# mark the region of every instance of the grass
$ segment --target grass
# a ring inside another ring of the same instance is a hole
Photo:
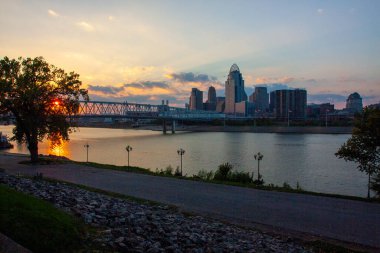
[[[4,185],[0,185],[0,231],[20,244],[36,253],[41,252],[75,252],[84,247],[82,244],[86,229],[85,225],[74,217],[57,209],[51,204],[47,202],[16,191]]]
[[[80,162],[74,161],[75,164],[77,164],[94,167],[97,168],[113,170],[130,172],[146,174],[156,174],[149,170],[144,168],[133,166],[120,166],[108,164],[103,164],[92,162]]]
[[[285,182],[283,186],[273,185],[274,184],[261,185],[257,185],[253,183],[246,183],[223,180],[212,179],[215,173],[211,174],[209,179],[203,179],[196,175],[192,176],[193,177],[183,176],[182,177],[171,173],[167,173],[167,168],[164,170],[160,170],[156,169],[156,173],[148,169],[135,166],[120,166],[108,164],[104,164],[93,162],[85,162],[73,161],[66,158],[62,158],[53,156],[41,156],[38,164],[42,165],[47,164],[62,164],[73,163],[81,165],[88,166],[96,168],[112,170],[129,172],[152,175],[155,176],[169,177],[181,179],[186,180],[198,181],[210,183],[230,185],[233,186],[244,187],[262,190],[281,192],[294,193],[304,194],[317,196],[338,198],[342,199],[346,199],[359,201],[380,203],[380,198],[372,198],[370,199],[362,197],[344,195],[327,193],[323,193],[308,191],[301,188],[292,188]],[[19,163],[33,165],[30,161],[23,161]],[[210,172],[204,171],[199,171],[204,173],[208,173]]]
[[[139,167],[129,166],[120,166],[107,164],[103,164],[92,162],[74,162],[74,163],[93,167],[103,169],[131,172],[135,173],[148,174],[150,175],[176,178],[186,180],[199,181],[209,183],[221,184],[241,187],[245,187],[255,189],[270,191],[305,194],[317,196],[338,198],[342,199],[346,199],[359,201],[380,203],[380,199],[373,198],[369,199],[361,197],[336,194],[314,192],[305,190],[300,187],[296,188],[292,188],[285,182],[283,186],[273,185],[274,184],[261,185],[257,185],[253,183],[246,183],[221,180],[214,180],[216,179],[209,180],[200,178],[196,175],[192,177],[182,176],[176,176],[172,174],[165,173],[165,170],[153,172],[148,169],[143,168]]]

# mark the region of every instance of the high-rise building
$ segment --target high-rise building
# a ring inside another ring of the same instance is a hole
[[[270,108],[273,108],[274,115],[277,119],[284,120],[288,119],[299,120],[303,120],[306,118],[307,106],[307,94],[306,90],[302,89],[296,89],[294,90],[280,90],[272,91],[270,95],[271,99],[270,104]]]
[[[247,96],[244,89],[244,81],[237,65],[233,64],[230,69],[230,71],[227,79],[225,83],[225,94],[226,98],[225,105],[225,110],[224,112],[228,114],[234,114],[236,111],[236,103],[242,102],[247,100]]]
[[[203,110],[203,92],[196,88],[192,88],[191,95],[189,100],[189,104],[190,110]]]
[[[210,86],[208,90],[208,99],[204,105],[204,110],[213,111],[217,110],[216,109],[217,100],[216,99],[216,91],[214,87],[212,86]]]
[[[351,94],[350,94],[347,100],[346,101],[346,109],[351,112],[354,113],[358,112],[362,112],[363,108],[362,99],[360,95],[356,92]]]
[[[214,87],[212,86],[210,86],[208,90],[208,102],[211,103],[216,103],[216,91]]]
[[[225,108],[225,97],[217,97],[216,102],[216,111],[219,112],[224,112]]]
[[[255,87],[255,90],[249,98],[249,101],[255,104],[256,111],[257,110],[263,112],[264,112],[269,109],[269,95],[267,91],[267,87]]]

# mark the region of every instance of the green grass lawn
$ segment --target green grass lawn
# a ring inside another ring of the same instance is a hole
[[[16,191],[4,185],[0,185],[0,231],[18,243],[36,253],[41,252],[74,252],[83,248],[82,239],[85,232],[85,225],[74,217],[57,209],[50,203]]]

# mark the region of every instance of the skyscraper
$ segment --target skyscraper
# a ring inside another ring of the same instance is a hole
[[[256,110],[258,110],[262,112],[265,112],[269,107],[269,95],[267,91],[267,87],[255,87],[255,91],[254,92],[249,98],[250,98],[249,101],[254,103],[255,105]]]
[[[349,111],[353,113],[360,112],[363,110],[362,98],[361,97],[357,92],[350,94],[347,100],[346,101],[346,109]]]
[[[203,92],[196,88],[192,88],[191,95],[189,100],[190,104],[189,103],[190,110],[203,110]]]
[[[272,91],[270,95],[271,100],[270,103],[270,108],[273,108],[273,111],[276,118],[282,120],[290,119],[303,120],[306,118],[307,100],[307,94],[306,90],[302,89],[297,89],[293,90],[280,90]]]
[[[212,86],[210,86],[208,90],[208,99],[204,105],[204,110],[213,111],[217,110],[216,109],[217,100],[216,99],[216,91],[214,87]]]
[[[236,111],[236,103],[242,102],[247,100],[247,96],[244,89],[244,81],[237,65],[233,64],[230,69],[230,71],[227,79],[225,83],[225,93],[226,99],[225,106],[225,110],[224,112],[228,114],[234,114]]]
[[[214,87],[212,86],[210,86],[208,90],[208,103],[216,103],[216,91]]]

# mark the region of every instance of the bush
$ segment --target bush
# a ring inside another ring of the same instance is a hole
[[[231,173],[232,169],[233,169],[233,165],[232,165],[227,162],[228,163],[226,163],[219,165],[218,169],[215,173],[214,178],[216,180],[227,181],[230,173]]]
[[[180,177],[181,176],[182,176],[179,166],[177,166],[175,171],[174,176]]]
[[[244,172],[234,171],[229,175],[228,180],[230,181],[244,183],[250,183],[252,182],[252,178],[250,177],[249,172]]]
[[[292,187],[290,186],[291,185],[286,182],[284,182],[282,187],[285,189],[292,189]]]
[[[160,175],[173,176],[173,169],[171,165],[169,165],[164,169],[166,170],[160,169],[160,171],[157,167],[155,173]]]
[[[201,178],[200,179],[208,181],[213,180],[214,176],[214,172],[212,171],[201,170],[197,173],[198,174],[194,176],[197,178]]]

